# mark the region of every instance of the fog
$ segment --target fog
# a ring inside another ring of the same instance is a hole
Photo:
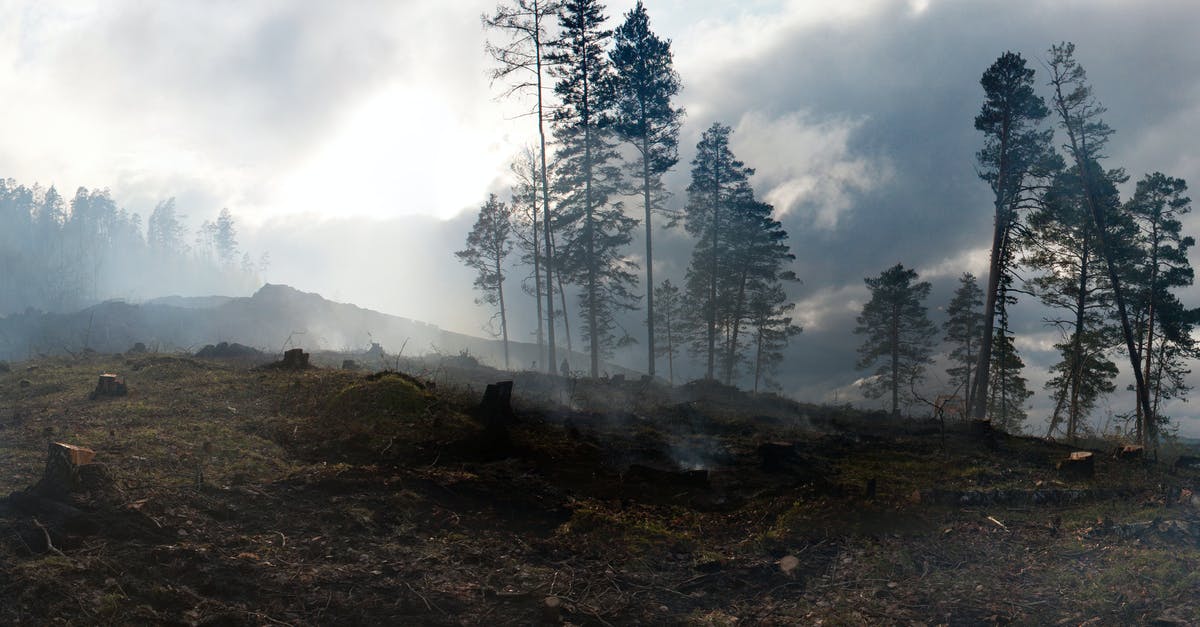
[[[53,185],[65,198],[64,229],[79,186],[111,200],[114,223],[144,239],[145,248],[105,230],[110,245],[67,259],[43,242],[80,242],[66,235],[41,241],[9,228],[4,245],[3,315],[35,309],[69,313],[112,298],[139,304],[165,295],[249,297],[264,283],[280,284],[465,335],[490,337],[492,310],[475,302],[474,273],[455,258],[487,194],[511,197],[510,160],[537,136],[524,99],[498,99],[504,85],[490,84],[480,17],[494,2],[418,2],[205,4],[81,3],[66,7],[19,1],[0,4],[0,95],[9,105],[0,120],[0,178],[30,189],[33,234],[45,190]],[[937,325],[962,271],[984,278],[991,233],[991,193],[975,171],[982,139],[971,123],[983,99],[978,77],[1006,49],[1022,53],[1036,71],[1039,91],[1046,96],[1044,60],[1048,45],[1072,40],[1114,132],[1104,165],[1128,170],[1123,199],[1144,173],[1158,171],[1196,183],[1200,170],[1193,140],[1200,132],[1200,46],[1192,34],[1200,27],[1200,9],[1190,2],[921,2],[882,0],[825,6],[811,2],[647,2],[653,29],[672,41],[685,115],[679,138],[680,163],[664,178],[672,209],[681,210],[700,133],[717,121],[732,127],[731,149],[756,173],[750,181],[758,198],[772,204],[787,233],[800,283],[786,286],[803,333],[790,341],[778,376],[783,392],[805,401],[880,405],[861,398],[854,319],[869,295],[862,280],[900,262],[934,284],[927,305]],[[1028,429],[1039,432],[1052,404],[1042,386],[1057,356],[1044,308],[1022,295],[1009,320],[1033,392]],[[681,229],[659,225],[655,232],[655,278],[683,285],[695,241]],[[529,269],[509,266],[510,337],[534,343],[536,309],[518,285]],[[151,252],[145,235],[154,208],[172,197],[181,219],[179,250]],[[638,342],[613,353],[611,364],[645,371],[644,311],[621,312],[616,323]],[[236,255],[218,255],[202,228],[227,208],[235,223]],[[1098,424],[1133,407],[1123,379],[1092,418]],[[1183,434],[1200,435],[1196,410],[1179,402],[1166,407]],[[326,347],[362,346],[362,333],[323,329]],[[573,342],[580,349],[578,286],[567,286]],[[926,383],[933,393],[949,391],[940,353]],[[640,226],[624,250],[630,261],[643,262],[644,249]],[[704,375],[700,360],[685,354],[677,379]],[[611,2],[606,11],[614,27],[633,2]],[[1191,286],[1179,294],[1186,306],[1200,304],[1200,291]],[[1184,233],[1200,233],[1200,218],[1187,216]],[[640,201],[625,202],[629,215],[640,215]],[[45,286],[62,272],[56,291]]]

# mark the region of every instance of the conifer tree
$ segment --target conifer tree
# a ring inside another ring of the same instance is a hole
[[[979,342],[982,335],[983,316],[981,310],[983,303],[983,294],[974,275],[968,272],[960,276],[960,283],[947,309],[947,319],[943,324],[944,338],[952,347],[949,357],[954,365],[946,370],[952,384],[963,396],[963,407],[972,407],[972,401],[970,385],[979,350]]]
[[[1194,273],[1188,259],[1188,250],[1196,243],[1193,237],[1183,235],[1181,217],[1190,212],[1190,200],[1185,194],[1188,187],[1183,180],[1156,173],[1147,175],[1137,183],[1135,194],[1126,207],[1138,230],[1137,238],[1138,258],[1130,277],[1132,308],[1139,352],[1143,355],[1143,376],[1149,389],[1152,410],[1156,412],[1164,385],[1177,377],[1162,376],[1171,370],[1163,363],[1164,353],[1187,354],[1191,328],[1188,319],[1171,290],[1192,285]],[[1150,424],[1139,408],[1136,433],[1161,429],[1163,417],[1152,414],[1155,425]],[[1167,311],[1169,321],[1180,327],[1169,334],[1184,341],[1184,346],[1174,347],[1174,342],[1163,333],[1162,314]],[[1186,393],[1186,387],[1168,386]]]
[[[674,385],[674,366],[675,358],[686,340],[685,313],[686,304],[680,289],[669,280],[665,280],[653,290],[658,305],[654,311],[655,320],[654,331],[657,336],[655,344],[656,357],[666,356],[668,369],[668,381]]]
[[[503,287],[505,277],[503,269],[504,260],[512,250],[511,231],[511,208],[496,198],[495,194],[490,194],[488,200],[481,206],[476,222],[467,237],[466,248],[455,253],[461,262],[477,272],[473,286],[482,293],[476,303],[497,306],[496,315],[499,319],[504,350],[505,368],[509,368],[509,356],[507,318]]]
[[[1006,270],[1002,261],[1009,256],[1006,245],[1011,243],[1019,209],[1028,197],[1027,179],[1049,155],[1052,131],[1040,131],[1039,125],[1049,112],[1043,100],[1033,90],[1034,71],[1026,67],[1025,61],[1018,53],[1006,52],[997,59],[982,76],[981,84],[985,92],[985,100],[975,122],[975,128],[984,133],[984,146],[977,156],[980,167],[980,175],[989,185],[993,193],[994,225],[984,310],[983,333],[975,376],[970,394],[973,401],[972,416],[982,420],[986,409],[990,365],[1000,280]]]
[[[528,147],[521,151],[510,167],[517,180],[513,188],[511,205],[515,243],[521,249],[521,262],[531,267],[531,274],[522,284],[523,291],[534,297],[537,321],[535,335],[538,348],[538,360],[546,360],[542,293],[543,295],[541,269],[543,254],[538,185],[537,155],[535,150]],[[532,287],[527,283],[530,278],[534,281]]]
[[[563,234],[557,266],[581,289],[579,297],[583,334],[589,344],[590,376],[599,377],[600,358],[616,346],[633,340],[616,322],[617,311],[634,307],[637,297],[630,291],[636,283],[636,264],[625,256],[622,249],[630,243],[635,221],[624,214],[621,203],[612,199],[620,192],[622,183],[615,140],[611,128],[614,73],[604,50],[612,34],[604,28],[603,5],[596,0],[566,0],[560,15],[561,38],[553,42],[554,53],[548,58],[554,63],[555,89],[562,103],[555,115],[554,133],[559,143],[555,187],[560,203],[555,229]]]
[[[1063,357],[1051,368],[1054,375],[1047,384],[1055,404],[1047,434],[1052,434],[1065,421],[1065,434],[1070,441],[1077,438],[1099,396],[1112,391],[1117,367],[1105,356],[1120,334],[1111,323],[1113,308],[1111,291],[1097,242],[1098,238],[1083,199],[1083,192],[1077,169],[1073,168],[1057,175],[1044,194],[1041,207],[1030,214],[1024,245],[1027,251],[1023,263],[1037,274],[1026,282],[1026,289],[1053,310],[1062,310],[1066,315],[1047,318],[1049,323],[1059,328],[1065,340],[1056,345]],[[1117,190],[1110,180],[1105,186],[1106,205],[1110,214],[1110,223],[1117,224]]]
[[[512,0],[511,5],[499,4],[492,16],[484,15],[482,20],[485,27],[501,31],[509,36],[509,41],[498,45],[488,43],[487,51],[499,65],[492,75],[493,79],[512,80],[507,96],[522,91],[532,91],[535,97],[534,117],[538,129],[543,237],[542,241],[547,328],[547,355],[546,372],[557,372],[555,329],[554,287],[556,270],[554,256],[547,149],[545,126],[548,117],[544,91],[544,80],[549,67],[547,30],[563,4],[558,0]]]
[[[718,318],[721,304],[718,300],[718,285],[723,274],[722,270],[728,262],[728,238],[737,208],[751,202],[754,197],[747,179],[755,172],[735,158],[729,146],[730,127],[715,123],[702,134],[693,163],[684,220],[686,232],[698,239],[689,271],[687,288],[690,300],[699,306],[692,312],[700,332],[696,333],[699,352],[706,355],[706,378],[715,379],[717,354]]]
[[[781,283],[777,282],[768,287],[756,291],[750,300],[748,311],[750,324],[753,329],[754,356],[752,361],[753,383],[753,391],[758,392],[760,381],[770,388],[779,388],[779,383],[772,379],[783,359],[783,351],[791,338],[801,333],[802,328],[794,323],[790,314],[795,308],[795,303],[789,302]]]
[[[902,389],[922,378],[925,365],[929,363],[936,329],[928,318],[924,300],[932,289],[929,282],[917,282],[918,273],[899,264],[881,272],[878,277],[864,279],[871,295],[858,318],[855,333],[866,336],[859,350],[858,369],[875,369],[874,375],[864,390],[869,399],[891,393],[891,415],[899,417],[899,401]]]
[[[1147,429],[1139,433],[1139,441],[1144,445],[1157,443],[1156,420],[1152,415],[1149,393],[1142,371],[1141,357],[1127,306],[1125,289],[1121,277],[1121,254],[1118,249],[1120,242],[1111,232],[1102,196],[1102,184],[1113,177],[1100,167],[1099,161],[1112,130],[1101,118],[1105,110],[1094,97],[1084,70],[1074,58],[1074,43],[1064,43],[1050,47],[1048,62],[1054,107],[1059,117],[1059,124],[1067,136],[1067,149],[1079,174],[1083,199],[1097,236],[1098,251],[1105,264],[1125,346],[1134,378],[1137,403],[1141,414],[1148,417],[1145,423]]]
[[[679,77],[674,70],[670,41],[661,39],[649,29],[649,19],[643,3],[639,0],[634,8],[626,14],[624,23],[614,32],[614,48],[609,55],[616,73],[614,127],[618,134],[635,149],[636,158],[630,165],[629,179],[638,181],[635,186],[643,204],[646,252],[644,264],[645,268],[648,374],[655,375],[655,287],[653,275],[652,214],[664,210],[663,204],[668,195],[662,184],[662,176],[678,162],[678,133],[683,110],[672,106],[671,100],[680,89]]]

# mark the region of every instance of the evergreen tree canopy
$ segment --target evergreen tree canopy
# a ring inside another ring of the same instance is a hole
[[[859,350],[858,369],[874,369],[874,377],[864,390],[869,397],[873,398],[891,392],[891,414],[899,416],[899,399],[904,388],[922,378],[925,365],[931,361],[932,339],[937,331],[928,317],[924,301],[931,289],[930,282],[917,282],[918,274],[899,263],[881,273],[878,277],[864,279],[871,295],[858,318],[855,333],[866,336]]]

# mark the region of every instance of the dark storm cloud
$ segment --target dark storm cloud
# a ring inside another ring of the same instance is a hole
[[[1072,40],[1099,98],[1110,109],[1105,118],[1116,131],[1109,149],[1108,167],[1126,167],[1134,179],[1156,169],[1193,181],[1200,180],[1200,165],[1191,142],[1200,130],[1200,66],[1194,62],[1200,52],[1193,34],[1200,25],[1200,10],[1190,3],[1017,3],[997,2],[935,2],[920,12],[906,3],[890,3],[850,20],[804,21],[774,34],[774,44],[749,59],[684,76],[686,99],[704,114],[688,118],[686,161],[700,130],[717,120],[735,127],[735,152],[751,166],[774,172],[774,163],[829,150],[828,141],[845,141],[844,149],[833,150],[834,159],[858,166],[838,185],[836,168],[823,177],[839,191],[836,226],[820,219],[823,197],[794,196],[792,206],[774,199],[789,233],[804,285],[792,291],[811,327],[791,347],[785,382],[801,396],[824,395],[863,376],[854,369],[854,315],[867,295],[862,280],[897,262],[921,270],[936,286],[928,304],[936,322],[960,272],[985,273],[991,223],[989,190],[976,174],[975,154],[982,142],[972,123],[983,97],[978,77],[1006,50],[1021,52],[1036,71],[1041,93],[1049,95],[1042,61],[1049,44]],[[1029,339],[1022,342],[1031,389],[1038,391],[1038,406],[1046,404],[1041,389],[1057,332],[1043,324],[1044,311],[1028,301],[1013,309],[1012,328]],[[782,149],[772,136],[745,132],[790,117],[804,126],[847,130],[809,137],[827,144]],[[760,196],[769,197],[788,181],[760,174],[754,181]],[[681,171],[676,186],[687,185]]]

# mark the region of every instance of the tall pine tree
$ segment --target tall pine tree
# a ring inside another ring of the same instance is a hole
[[[615,139],[610,126],[615,76],[604,49],[612,34],[604,28],[603,5],[596,0],[567,0],[560,14],[561,37],[553,43],[554,54],[550,55],[557,81],[555,89],[562,103],[556,112],[554,129],[559,146],[555,185],[560,209],[556,224],[563,237],[558,265],[581,290],[579,296],[583,333],[589,344],[590,376],[599,377],[601,356],[632,338],[617,325],[616,311],[633,307],[637,297],[630,291],[636,283],[635,265],[621,251],[629,243],[636,221],[625,215],[620,202],[612,200],[620,191],[622,184]]]
[[[512,0],[511,5],[499,4],[494,14],[482,16],[484,26],[500,31],[509,37],[508,41],[498,45],[489,42],[486,49],[498,64],[492,78],[512,81],[508,95],[521,91],[532,91],[535,97],[534,118],[537,124],[539,143],[538,155],[541,181],[542,241],[547,326],[547,356],[546,371],[552,373],[557,369],[556,354],[554,286],[555,273],[548,165],[545,125],[548,118],[544,82],[549,66],[547,58],[548,46],[547,30],[562,5],[558,0]]]
[[[718,300],[718,286],[728,263],[728,239],[734,211],[752,200],[753,195],[747,179],[755,172],[735,158],[729,146],[730,128],[715,122],[702,136],[692,163],[691,182],[687,189],[688,201],[685,210],[685,230],[698,239],[689,273],[687,288],[690,300],[699,306],[693,313],[701,330],[696,334],[699,352],[706,355],[706,378],[714,380],[716,371],[718,326],[721,304]]]
[[[671,100],[680,89],[679,77],[674,70],[670,41],[661,39],[650,30],[648,14],[640,0],[625,16],[625,21],[615,32],[610,58],[616,72],[615,93],[615,129],[622,138],[635,148],[636,158],[630,165],[630,178],[637,181],[637,192],[643,202],[646,252],[645,268],[648,374],[655,375],[655,324],[652,232],[652,214],[664,209],[663,205],[668,195],[662,184],[662,176],[678,162],[678,135],[682,110],[672,106]]]
[[[984,310],[983,333],[973,387],[970,393],[974,406],[971,410],[974,418],[983,419],[986,409],[993,334],[1002,275],[1009,270],[1002,265],[1009,252],[1006,247],[1012,242],[1018,211],[1027,197],[1027,179],[1050,152],[1051,132],[1038,130],[1039,124],[1049,113],[1043,100],[1033,90],[1034,71],[1026,67],[1025,61],[1018,53],[1006,52],[997,59],[982,76],[981,84],[985,92],[985,99],[979,114],[975,119],[975,128],[984,133],[984,146],[977,156],[981,175],[993,191],[994,226]]]

